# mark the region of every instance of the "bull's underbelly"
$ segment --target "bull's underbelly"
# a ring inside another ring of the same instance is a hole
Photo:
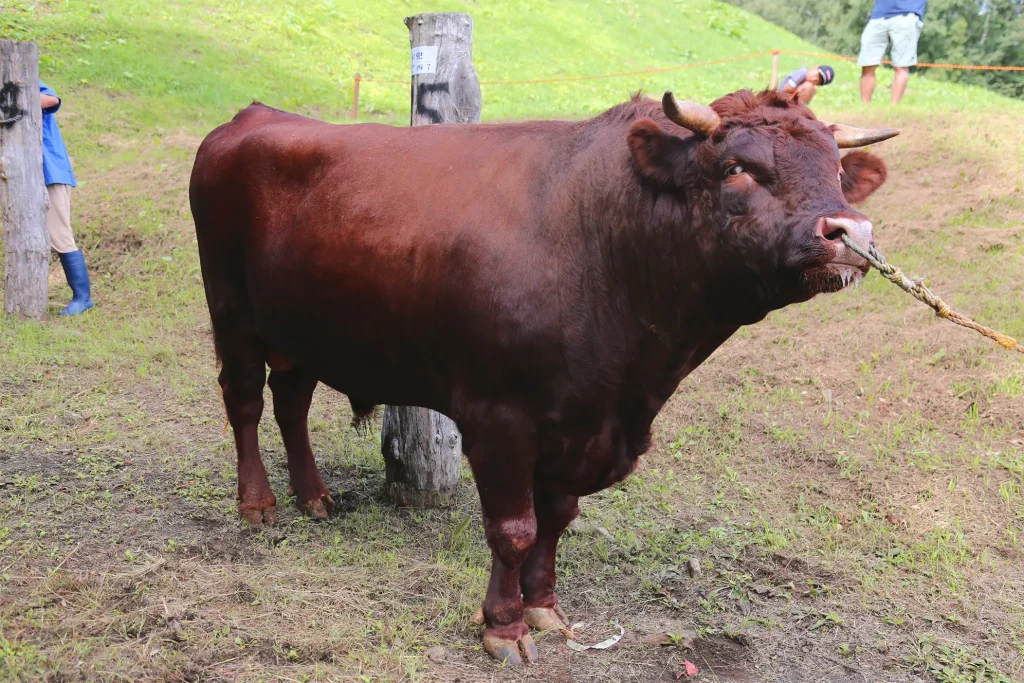
[[[269,351],[279,354],[291,364],[315,374],[320,381],[362,403],[408,405],[424,405],[445,411],[449,406],[443,400],[436,365],[430,362],[423,341],[410,334],[407,326],[387,314],[386,302],[349,296],[341,287],[302,278],[280,279],[272,273],[265,273],[260,279],[263,284],[250,285],[250,297],[259,332]],[[288,288],[272,286],[276,282],[289,282]]]
[[[292,364],[314,374],[321,382],[363,404],[419,405],[447,413],[449,407],[434,372],[411,352],[401,353],[399,340],[381,337],[372,339],[354,333],[346,326],[313,326],[297,321],[291,316],[281,317],[265,316],[260,330],[270,350],[279,354]]]
[[[315,374],[320,382],[362,404],[412,405],[430,408],[451,417],[458,424],[465,419],[457,407],[472,403],[501,403],[509,396],[486,391],[487,380],[463,382],[449,378],[407,334],[378,319],[376,327],[351,321],[352,313],[347,314],[332,296],[322,295],[289,302],[266,300],[256,306],[260,332],[272,351],[281,354],[286,360]],[[576,411],[569,409],[564,417],[541,427],[536,479],[554,491],[574,495],[587,495],[606,488],[625,478],[634,468],[638,457],[646,448],[647,423],[632,428],[642,436],[631,438],[602,396],[594,396],[593,413],[568,417]],[[546,397],[551,377],[537,379],[534,405],[539,423],[540,415],[551,408]],[[507,457],[519,459],[522,453],[509,453]],[[492,357],[492,363],[502,363],[500,357]],[[580,429],[580,420],[590,425]]]

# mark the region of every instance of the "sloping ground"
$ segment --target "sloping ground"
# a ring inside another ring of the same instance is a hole
[[[186,191],[192,156],[204,131],[253,95],[283,106],[341,116],[348,71],[383,63],[376,75],[401,77],[406,59],[403,3],[253,6],[249,4],[115,2],[6,4],[0,29],[36,33],[53,60],[43,72],[68,98],[61,115],[83,182],[74,199],[75,221],[95,275],[96,312],[75,319],[23,324],[0,318],[0,680],[674,680],[689,659],[708,681],[1024,680],[1024,577],[1020,571],[1024,445],[1024,370],[1018,360],[971,333],[934,320],[928,310],[874,275],[859,289],[780,312],[737,335],[686,381],[656,424],[655,446],[630,481],[583,501],[583,518],[562,544],[559,560],[562,598],[588,643],[600,640],[620,622],[628,635],[616,650],[576,654],[552,634],[541,640],[541,666],[505,671],[483,654],[469,618],[484,593],[488,563],[472,481],[467,478],[451,510],[395,510],[377,498],[383,475],[377,439],[351,434],[345,401],[325,390],[318,394],[312,419],[314,443],[329,486],[339,490],[346,512],[320,525],[306,520],[287,504],[283,449],[268,412],[261,436],[280,508],[277,528],[257,532],[240,526],[234,511],[234,454],[223,420]],[[1024,145],[1019,106],[974,91],[915,80],[904,109],[845,107],[852,83],[839,83],[814,102],[827,117],[863,125],[896,123],[905,133],[875,150],[890,163],[890,183],[865,205],[885,254],[977,320],[1024,338]],[[693,50],[695,60],[762,49],[785,36],[712,3],[591,3],[570,13],[555,3],[476,4],[480,75],[489,78],[623,70],[678,61],[669,49]],[[613,104],[636,82],[485,92],[485,112],[493,116],[575,115]],[[716,95],[765,75],[744,63],[664,77],[649,87]],[[501,30],[518,63],[493,50],[484,21]],[[69,296],[57,266],[51,279],[54,309]],[[600,28],[598,46],[584,54],[583,19]],[[404,94],[380,100],[381,116],[397,116]],[[703,574],[692,579],[685,568],[697,557]]]

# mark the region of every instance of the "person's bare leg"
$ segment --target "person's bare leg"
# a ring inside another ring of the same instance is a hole
[[[904,95],[909,79],[909,67],[894,67],[894,75],[891,93],[891,100],[893,104],[898,104]]]
[[[804,82],[796,89],[797,98],[800,103],[807,105],[812,100],[816,93],[817,87],[812,83],[808,82]]]
[[[861,98],[863,103],[870,103],[872,98],[876,83],[876,72],[877,66],[866,66],[862,68],[862,74],[860,82],[860,86]]]

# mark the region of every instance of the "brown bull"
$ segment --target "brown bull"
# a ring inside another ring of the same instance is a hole
[[[742,325],[754,324],[772,310],[846,287],[866,273],[867,264],[843,244],[844,234],[866,248],[872,241],[871,224],[849,204],[864,199],[886,180],[883,161],[859,151],[841,158],[839,149],[882,140],[897,131],[864,131],[818,121],[807,108],[774,94],[741,91],[704,105],[636,98],[587,121],[405,128],[369,124],[333,126],[254,104],[208,136],[198,152],[189,189],[206,291],[221,368],[219,381],[237,445],[239,511],[251,523],[274,522],[275,504],[257,444],[267,364],[275,414],[286,446],[291,483],[301,510],[323,517],[334,507],[310,449],[306,415],[318,381],[348,395],[357,415],[379,404],[425,406],[456,421],[478,487],[493,564],[484,606],[486,651],[501,659],[537,658],[529,629],[564,625],[555,590],[555,554],[559,537],[578,512],[577,499],[626,478],[648,446],[650,423],[681,381]]]

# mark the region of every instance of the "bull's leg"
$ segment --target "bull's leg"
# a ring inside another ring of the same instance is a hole
[[[531,442],[521,435],[533,433],[530,425],[508,424],[508,429],[495,430],[493,417],[489,426],[488,439],[479,439],[464,433],[464,441],[480,495],[486,538],[492,553],[492,568],[483,610],[486,626],[483,638],[484,649],[497,659],[518,665],[525,659],[530,662],[536,661],[537,653],[529,628],[523,619],[523,604],[520,586],[520,568],[534,546],[538,532],[532,497],[532,481],[536,451]]]
[[[259,451],[258,438],[258,425],[264,407],[263,392],[266,374],[265,352],[258,337],[237,333],[227,339],[218,335],[218,345],[221,355],[222,367],[219,378],[228,419],[233,430],[238,458],[238,507],[240,515],[250,523],[274,525],[276,517],[276,504]]]
[[[269,384],[273,393],[274,414],[281,432],[287,455],[291,487],[296,496],[296,503],[300,510],[315,518],[324,519],[333,511],[335,504],[318,470],[309,440],[308,425],[308,412],[318,379],[299,368],[275,369],[272,362]]]
[[[520,580],[525,607],[524,620],[532,628],[542,630],[554,629],[568,631],[569,625],[565,616],[559,605],[558,598],[555,592],[556,578],[555,564],[557,547],[560,537],[569,524],[579,514],[578,497],[551,493],[537,487],[534,492],[534,506],[537,523],[537,541],[521,569]]]

